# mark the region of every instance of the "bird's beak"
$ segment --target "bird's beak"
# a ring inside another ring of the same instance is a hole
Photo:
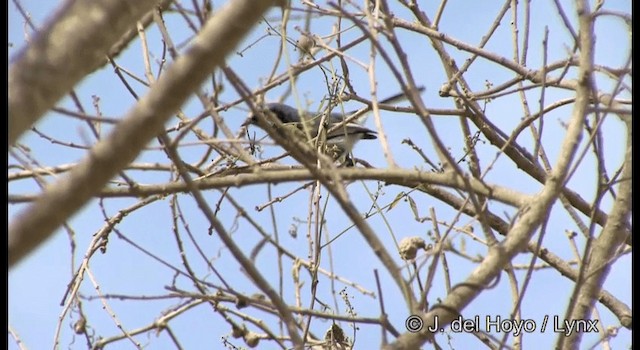
[[[251,125],[257,125],[257,116],[253,115],[251,117],[246,120],[246,121],[241,124],[242,127],[245,127]]]

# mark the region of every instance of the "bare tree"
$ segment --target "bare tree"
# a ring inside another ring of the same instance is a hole
[[[491,3],[448,1],[425,4],[414,1],[313,2],[235,1],[220,5],[209,1],[67,2],[40,28],[32,22],[28,6],[14,0],[14,9],[24,17],[26,44],[11,57],[9,73],[9,268],[28,262],[47,263],[32,251],[50,237],[66,236],[62,246],[51,243],[65,288],[39,285],[58,298],[59,305],[50,305],[54,335],[35,347],[124,348],[241,348],[349,349],[354,348],[417,349],[424,346],[459,348],[605,348],[630,344],[632,132],[630,4],[507,1]],[[377,139],[359,141],[348,163],[331,156],[328,135],[342,135],[348,122],[366,122]],[[283,123],[263,106],[276,100],[322,120],[316,134],[303,125]],[[9,312],[10,343],[20,348],[36,340],[19,321],[30,305],[25,303]],[[332,112],[349,119],[340,125],[325,123]],[[384,97],[400,92],[407,102],[392,103]],[[10,290],[9,301],[26,297]]]

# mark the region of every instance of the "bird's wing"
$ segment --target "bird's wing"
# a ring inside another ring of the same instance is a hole
[[[341,127],[327,134],[327,139],[337,138],[338,137],[342,137],[346,135],[350,135],[357,136],[363,139],[376,139],[377,135],[376,131],[370,129],[358,124],[354,123],[348,123]]]

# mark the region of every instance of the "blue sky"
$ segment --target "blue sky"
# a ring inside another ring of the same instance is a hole
[[[175,277],[173,270],[126,241],[130,240],[167,263],[183,270],[173,231],[169,196],[131,213],[116,228],[127,240],[112,232],[106,254],[95,254],[89,266],[102,294],[147,297],[167,295],[165,287],[173,283],[186,291],[196,290],[186,278]],[[9,324],[29,349],[51,348],[62,309],[60,302],[72,275],[69,233],[62,229],[9,272],[8,291]],[[321,266],[377,294],[373,270],[380,271],[386,309],[393,325],[402,333],[407,310],[393,281],[335,201],[324,191],[320,206],[326,203],[324,237],[333,237],[346,230],[323,254]],[[273,197],[286,195],[301,186],[300,182],[230,188],[226,194],[238,201],[269,234],[278,234],[282,245],[302,258],[308,258],[307,224],[311,193],[305,189],[261,212],[253,210]],[[117,320],[103,310],[100,299],[83,300],[83,307],[96,336],[108,337],[119,334],[117,323],[130,330],[149,325],[166,310],[181,303],[177,298],[139,301],[106,299]],[[208,236],[209,225],[190,196],[182,194],[177,199],[193,236],[211,264],[223,273],[226,282],[247,296],[258,291],[215,235]],[[523,317],[540,324],[546,316],[563,316],[574,285],[552,268],[535,271],[522,306]],[[230,54],[227,63],[252,90],[261,86],[271,70],[280,38],[276,35],[264,36],[268,28],[263,20],[238,48],[243,54]],[[398,31],[416,80],[427,88],[422,97],[428,108],[454,108],[452,99],[438,97],[438,90],[447,77],[429,41],[411,32]],[[412,114],[384,112],[380,115],[395,160],[400,167],[432,170],[402,140],[408,137],[432,159],[437,159],[422,123]],[[453,38],[474,45],[480,41],[503,3],[449,1],[439,29]],[[221,337],[230,334],[229,326],[206,303],[193,308],[169,323],[185,349],[222,347]],[[104,116],[119,118],[135,104],[109,66],[84,79],[75,89],[84,107],[94,114],[94,96],[99,96],[99,108]],[[549,28],[548,63],[565,58],[572,42],[549,1],[532,3],[529,67],[537,70],[542,63],[541,43],[545,25]],[[69,221],[76,242],[75,265],[76,269],[94,235],[104,224],[103,209],[110,216],[138,202],[136,198],[93,200]],[[395,240],[414,235],[426,238],[433,224],[415,221],[408,201],[366,219],[392,253]],[[629,35],[623,21],[603,16],[596,24],[596,64],[622,67],[630,50]],[[360,317],[380,317],[379,301],[350,286],[324,278],[318,286],[318,299],[343,314],[347,305],[336,294],[346,287],[348,301]],[[204,193],[211,206],[221,202],[218,217],[248,255],[261,239],[255,231],[216,190]],[[463,312],[464,317],[509,316],[513,302],[508,280],[505,274],[496,288],[483,292]],[[20,140],[41,164],[50,166],[80,161],[85,151],[52,143],[29,131]],[[85,124],[52,112],[38,122],[36,127],[54,138],[83,146],[94,141]],[[327,95],[325,72],[341,71],[337,60],[319,69],[312,69],[301,75],[294,86],[300,103],[315,109]],[[577,229],[559,203],[555,204],[542,245],[567,261],[576,259],[564,231]],[[532,195],[541,188],[502,154],[487,175],[486,180]],[[378,189],[375,181],[349,183],[348,194],[361,213],[371,212],[371,193],[378,191],[378,205],[385,206],[408,189],[390,185]],[[522,107],[517,94],[489,102],[486,107],[488,117],[508,134],[522,119]],[[611,114],[604,124],[606,165],[610,175],[620,166],[625,141],[623,124]],[[631,306],[631,257],[629,253],[616,262],[604,287],[624,303]],[[486,80],[496,85],[515,77],[512,72],[479,58],[465,75],[475,91],[482,91]],[[559,108],[546,116],[543,141],[553,165],[564,133],[563,123],[569,120],[571,107]],[[589,150],[568,185],[590,202],[594,199],[596,175],[593,154]],[[436,128],[456,160],[464,153],[458,118],[454,116],[434,117]],[[423,217],[433,208],[442,222],[451,223],[457,213],[442,203],[417,191],[410,194]],[[13,4],[9,4],[9,58],[25,44],[24,22]],[[512,59],[512,41],[508,14],[485,49]],[[64,317],[59,338],[59,348],[86,348],[84,340],[71,331],[78,314],[72,313]],[[376,79],[379,99],[399,92],[399,86],[382,60],[377,61]],[[269,247],[256,256],[255,264],[275,287],[278,283],[277,254]],[[139,76],[144,75],[140,42],[136,39],[116,62]],[[356,157],[365,159],[376,167],[387,167],[379,142],[363,141],[353,150]],[[450,277],[454,284],[464,281],[477,265],[449,253]],[[361,326],[356,335],[356,349],[380,347],[380,330],[373,326]],[[189,241],[186,246],[197,275],[216,285],[222,285]],[[22,1],[35,23],[40,26],[59,3]],[[468,348],[479,343],[472,335],[444,332],[437,337],[439,343],[455,348]],[[370,89],[367,71],[350,62],[351,80],[359,96],[368,97]],[[523,347],[550,348],[557,340],[558,334],[536,332],[524,336]],[[178,15],[165,16],[175,43],[184,42],[193,35]],[[135,337],[148,349],[173,348],[166,332]],[[235,133],[248,115],[245,105],[220,113]],[[457,247],[466,246],[468,255],[486,255],[486,247],[474,243],[468,236],[454,232],[452,238]],[[127,171],[140,183],[155,184],[169,182],[166,172]],[[292,261],[284,257],[282,273],[285,299],[293,304]],[[154,142],[135,162],[167,164],[168,160]],[[442,268],[438,268],[429,298],[431,304],[446,296]],[[488,166],[498,151],[483,139],[476,146],[484,167]],[[319,36],[330,35],[333,18],[313,18],[311,31]],[[32,193],[39,191],[32,181],[9,182],[9,194]],[[180,147],[181,156],[188,161],[197,161],[204,155],[204,145]],[[157,28],[150,28],[146,34],[156,60],[161,54],[161,39]],[[612,348],[631,347],[631,332],[622,328],[611,342]],[[369,62],[370,45],[365,42],[347,53],[362,62]],[[619,325],[615,316],[599,303],[597,307],[605,327]],[[181,110],[192,119],[203,110],[194,97]],[[545,97],[547,103],[572,96],[569,92],[550,88]],[[476,236],[483,237],[476,220],[463,216],[454,225],[458,228],[473,225]],[[255,310],[240,310],[255,317],[261,317],[277,331],[277,318]],[[85,276],[79,294],[94,297],[97,292],[89,276]],[[605,8],[630,13],[630,1],[606,2]],[[515,209],[492,201],[490,208],[499,215],[515,215]],[[448,51],[460,67],[470,54],[449,46]],[[302,307],[309,306],[309,274],[303,273]],[[266,101],[276,101],[290,86],[285,84],[266,93]],[[314,320],[311,331],[321,338],[331,322]],[[539,89],[526,92],[532,112],[538,111]],[[227,84],[220,100],[227,103],[236,99],[238,95]],[[296,39],[295,25],[302,25],[300,12],[295,12],[288,34]],[[611,81],[598,76],[598,89],[609,92],[613,87]],[[530,134],[526,132],[517,140],[531,152],[532,147]],[[598,334],[584,335],[583,347],[597,343]],[[280,25],[279,12],[274,10],[267,17],[271,25]],[[264,145],[264,156],[280,154],[281,148]],[[9,206],[9,220],[26,206],[13,204]],[[409,12],[394,5],[396,16],[412,20]],[[532,256],[521,253],[513,264],[527,264]],[[353,28],[344,33],[345,42],[361,34]],[[422,5],[430,18],[435,11],[436,3]],[[198,125],[209,134],[212,130],[212,122],[207,120]],[[125,340],[115,343],[114,348],[134,348]],[[612,202],[609,196],[603,200],[602,210],[608,211]],[[348,323],[340,324],[351,339],[354,334]],[[295,62],[299,54],[288,46],[290,60]],[[345,110],[361,108],[357,102],[347,102]],[[69,97],[58,104],[73,110]],[[139,95],[147,90],[140,84],[133,85]],[[8,336],[9,349],[18,349],[14,340]],[[368,127],[375,128],[372,116],[364,121]],[[294,105],[297,101],[290,95],[284,102]],[[211,92],[211,82],[202,86],[204,91]],[[185,229],[181,228],[185,242],[190,239]],[[573,8],[566,8],[575,24]],[[253,128],[249,132],[264,135],[263,131]],[[525,271],[516,273],[521,284]],[[284,73],[284,61],[275,71]],[[245,346],[240,340],[230,340],[237,346]],[[580,252],[585,241],[578,239]],[[104,136],[110,128],[103,124]],[[274,227],[271,215],[278,219]],[[175,125],[175,118],[167,126]]]

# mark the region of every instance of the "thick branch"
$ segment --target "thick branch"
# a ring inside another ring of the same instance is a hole
[[[155,136],[164,131],[164,124],[215,67],[223,63],[225,57],[245,35],[274,1],[264,0],[260,1],[240,0],[231,3],[221,9],[207,24],[195,39],[185,55],[178,58],[175,62],[157,82],[146,96],[142,98],[110,135],[94,146],[88,156],[64,178],[51,185],[35,203],[18,215],[9,228],[9,261],[10,267],[44,240],[65,221],[99,192],[116,173],[136,158],[142,148]]]
[[[57,14],[36,36],[34,41],[17,54],[9,71],[8,84],[9,135],[8,144],[13,145],[23,132],[33,124],[77,83],[101,64],[111,48],[136,21],[156,4],[157,0],[141,0],[137,1],[116,0],[112,1],[67,1],[65,6]]]

